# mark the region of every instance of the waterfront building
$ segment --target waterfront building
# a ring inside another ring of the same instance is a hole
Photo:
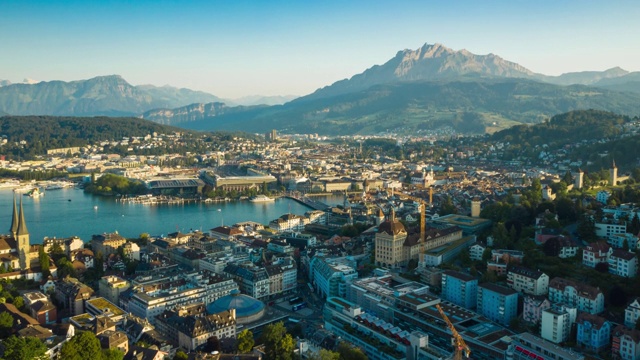
[[[457,305],[462,306],[468,309],[472,309],[476,307],[477,303],[478,287],[478,279],[470,275],[456,271],[448,270],[442,274],[441,288],[442,290],[441,294],[443,298]]]
[[[38,251],[32,251],[32,247],[30,244],[30,237],[25,218],[23,205],[21,199],[19,210],[17,206],[15,197],[14,195],[13,208],[13,212],[12,219],[8,235],[4,236],[0,236],[0,266],[4,266],[5,269],[22,270],[28,270],[38,262]]]
[[[109,255],[117,253],[117,249],[121,246],[125,244],[127,240],[116,232],[112,233],[105,233],[92,236],[91,246],[95,254],[101,254],[105,258]]]
[[[490,283],[478,284],[477,303],[477,311],[491,320],[501,324],[507,326],[513,318],[517,317],[518,299],[518,294],[515,290]]]
[[[84,243],[78,236],[73,236],[68,238],[51,238],[45,237],[42,244],[45,252],[50,253],[55,244],[56,245],[59,246],[64,252],[68,257],[72,251],[81,249],[84,247]]]
[[[577,317],[576,322],[577,326],[576,337],[576,343],[581,347],[593,353],[598,353],[606,348],[610,345],[612,326],[610,322],[599,316],[586,313],[580,313]]]
[[[540,271],[536,271],[520,266],[513,266],[508,270],[507,279],[507,283],[509,287],[519,292],[532,295],[546,295],[548,292],[549,276]]]
[[[588,285],[557,277],[550,281],[549,286],[549,293],[548,298],[552,303],[563,304],[570,307],[577,307],[578,310],[592,314],[598,314],[604,312],[604,294],[598,289]]]

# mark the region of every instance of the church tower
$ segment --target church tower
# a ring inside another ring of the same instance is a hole
[[[617,183],[617,173],[618,169],[615,163],[615,160],[613,160],[612,166],[610,170],[610,184],[611,186],[615,186]]]
[[[13,212],[11,225],[10,230],[10,234],[15,240],[16,238],[18,227],[18,221],[19,223],[18,216],[18,212],[17,208],[15,195],[14,194],[13,205]]]
[[[24,215],[22,200],[21,199],[20,205],[19,216],[15,238],[19,255],[20,270],[28,270],[30,267],[30,237],[28,232]]]

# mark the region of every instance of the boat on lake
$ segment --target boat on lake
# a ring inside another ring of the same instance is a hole
[[[34,188],[23,195],[28,196],[34,198],[39,198],[39,197],[44,195],[44,193],[40,191],[41,190],[37,187]]]
[[[274,199],[269,197],[265,195],[258,195],[249,199],[250,202],[259,203],[267,202],[271,202],[275,201]]]

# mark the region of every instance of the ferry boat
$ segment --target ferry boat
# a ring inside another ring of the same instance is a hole
[[[35,198],[39,198],[39,197],[44,195],[44,193],[39,191],[41,190],[37,187],[36,187],[23,195]]]
[[[249,199],[250,202],[260,203],[265,202],[271,202],[275,201],[274,199],[269,197],[265,195],[258,195]]]

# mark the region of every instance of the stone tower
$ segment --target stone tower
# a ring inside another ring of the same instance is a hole
[[[577,189],[581,189],[583,188],[584,172],[579,168],[574,181],[574,187]]]
[[[611,186],[615,186],[617,183],[617,172],[618,170],[614,159],[610,171],[610,184]]]
[[[481,203],[480,199],[476,198],[474,198],[471,202],[471,217],[477,218],[480,217],[481,207]]]
[[[19,262],[21,270],[28,270],[30,267],[30,237],[28,232],[24,215],[22,200],[21,199],[20,206],[19,215],[16,234],[14,238],[16,242],[19,255]]]

